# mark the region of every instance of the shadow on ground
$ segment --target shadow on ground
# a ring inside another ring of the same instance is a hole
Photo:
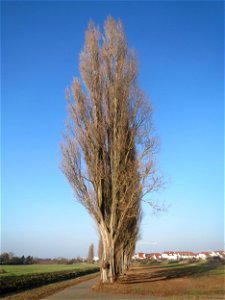
[[[168,269],[162,270],[151,272],[147,272],[133,273],[127,274],[120,278],[119,277],[119,282],[127,284],[139,283],[148,282],[178,278],[194,276],[198,277],[199,276],[204,275],[208,272],[217,268],[220,264],[220,263],[215,261],[211,261],[203,264],[194,265],[196,264],[178,267],[174,269]]]

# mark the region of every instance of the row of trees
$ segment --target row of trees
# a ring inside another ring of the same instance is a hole
[[[9,265],[18,265],[33,264],[34,262],[34,260],[32,256],[29,256],[25,257],[24,255],[20,257],[16,256],[12,253],[5,253],[7,252],[0,254],[0,264]]]
[[[140,204],[142,199],[153,205],[151,201],[147,200],[146,195],[158,189],[161,184],[161,179],[157,174],[154,157],[157,150],[157,138],[153,135],[152,118],[152,108],[150,103],[137,83],[137,62],[134,52],[128,49],[124,32],[120,21],[116,21],[109,17],[104,24],[104,35],[99,30],[91,21],[86,32],[84,48],[80,55],[80,71],[83,83],[77,78],[74,79],[71,88],[67,90],[66,95],[68,102],[68,119],[63,141],[61,145],[62,159],[62,169],[80,202],[88,211],[96,223],[99,235],[99,243],[101,251],[101,276],[102,282],[112,282],[128,268],[135,248],[135,244],[138,237],[141,217],[141,208]]]
[[[60,264],[73,264],[86,262],[87,261],[83,258],[79,256],[77,256],[77,257],[69,259],[62,257],[55,258],[53,259],[49,259],[50,263],[57,264],[55,263]],[[43,261],[47,262],[46,261],[46,259],[44,260],[38,260],[40,261],[38,262],[43,263]]]
[[[6,253],[8,252],[3,252],[5,253],[0,254],[0,264],[3,265],[17,265],[36,264],[69,264],[82,263],[88,261],[83,258],[78,256],[78,257],[70,259],[68,259],[63,257],[53,258],[41,258],[30,256],[25,257],[24,255],[20,257],[19,256],[15,256],[12,252]]]

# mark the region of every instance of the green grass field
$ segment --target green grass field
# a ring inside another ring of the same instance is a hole
[[[0,279],[1,283],[0,288],[0,295],[2,295],[19,292],[25,290],[42,286],[54,283],[68,280],[81,277],[86,275],[95,273],[99,271],[99,266],[95,264],[90,264],[83,263],[79,264],[50,264],[22,265],[2,265],[0,268]]]
[[[72,265],[64,264],[46,264],[40,265],[42,264],[24,265],[4,265],[0,267],[0,277],[4,276],[17,276],[31,274],[44,273],[51,272],[66,271],[87,270],[97,265],[82,263],[81,263],[79,264],[70,264]]]

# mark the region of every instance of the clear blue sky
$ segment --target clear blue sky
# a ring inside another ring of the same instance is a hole
[[[152,197],[160,203],[164,201],[169,208],[166,212],[154,217],[147,206],[143,206],[144,214],[141,229],[141,238],[137,244],[137,251],[150,252],[172,250],[188,250],[195,251],[219,249],[224,248],[223,163],[224,158],[223,103],[224,99],[223,16],[223,2],[189,2],[2,2],[2,64],[1,68],[2,100],[1,146],[2,214],[2,251],[11,251],[18,255],[31,255],[43,257],[73,257],[78,255],[85,256],[92,241],[97,251],[97,233],[94,223],[82,206],[75,201],[70,187],[59,168],[60,156],[58,145],[60,141],[66,115],[64,93],[65,87],[70,85],[73,77],[79,75],[78,62],[79,53],[83,46],[85,30],[90,18],[102,27],[105,18],[109,15],[122,20],[130,47],[136,50],[139,62],[139,83],[154,104],[154,124],[161,141],[161,150],[158,156],[158,164],[168,181],[166,189]]]

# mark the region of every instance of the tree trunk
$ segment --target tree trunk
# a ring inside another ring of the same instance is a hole
[[[102,241],[103,249],[102,257],[101,272],[101,280],[103,283],[114,282],[116,278],[116,269],[115,262],[116,264],[115,257],[115,247],[114,242],[110,234],[106,228],[104,227],[106,226],[100,226],[100,233]]]
[[[121,255],[120,253],[120,264],[119,265],[120,269],[119,270],[120,274],[123,274],[123,270],[124,260],[124,255],[123,251],[120,251]]]
[[[109,271],[110,282],[113,283],[115,281],[116,277],[116,273],[115,258],[115,254],[114,247],[115,249],[114,241],[111,239],[110,247],[109,252],[110,250],[109,254],[110,258],[110,273]]]
[[[128,262],[128,258],[126,253],[124,253],[124,261],[123,268],[123,272],[127,271],[129,267]]]
[[[101,236],[103,249],[102,256],[101,272],[101,280],[104,284],[105,283],[109,282],[109,268],[108,251],[109,246],[108,239],[108,235],[105,228],[104,229],[102,225],[100,228],[100,234]]]

